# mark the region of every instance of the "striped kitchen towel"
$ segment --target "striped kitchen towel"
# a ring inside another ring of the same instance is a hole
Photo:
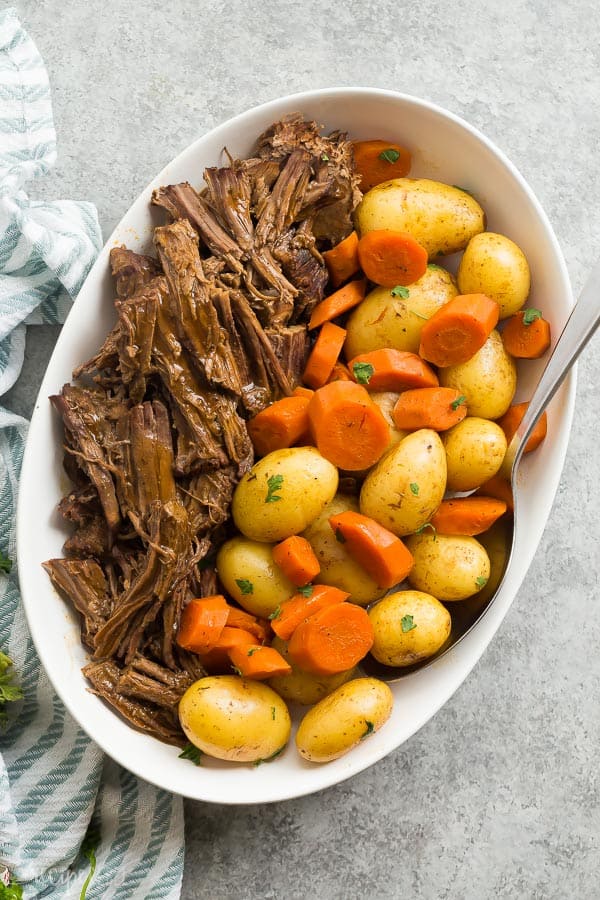
[[[141,781],[106,758],[78,727],[61,705],[36,657],[19,600],[15,555],[14,513],[27,421],[0,407],[0,552],[14,563],[9,574],[0,574],[0,650],[13,659],[15,679],[23,691],[23,700],[5,704],[9,720],[0,726],[0,898],[3,879],[15,883],[15,896],[53,898],[79,898],[85,885],[86,899],[179,898],[183,865],[183,816],[181,799]],[[102,243],[95,208],[87,202],[37,202],[29,199],[22,188],[26,181],[46,173],[55,162],[56,144],[47,74],[35,45],[23,29],[13,9],[0,12],[0,397],[14,384],[22,367],[27,323],[62,322]]]

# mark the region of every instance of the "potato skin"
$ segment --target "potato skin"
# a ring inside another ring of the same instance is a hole
[[[499,471],[505,456],[507,447],[506,437],[499,425],[487,419],[473,416],[469,416],[443,434],[441,438],[445,449],[447,462],[447,489],[460,492],[472,490],[480,486]]]
[[[203,752],[219,759],[241,762],[254,762],[268,759],[284,747],[289,739],[291,728],[291,719],[286,705],[279,695],[264,683],[231,675],[204,677],[191,685],[179,702],[179,717],[182,728],[189,740]]]
[[[452,601],[465,599],[475,594],[485,586],[490,575],[490,560],[483,546],[473,537],[424,533],[412,535],[406,539],[406,544],[414,558],[413,567],[408,577],[408,581],[414,589],[430,594],[442,601]]]
[[[358,678],[346,683],[327,696],[308,711],[300,723],[296,736],[296,746],[301,756],[312,762],[323,763],[339,758],[381,727],[391,715],[393,703],[393,695],[388,685],[374,678]]]
[[[393,409],[396,404],[400,394],[395,392],[383,392],[371,392],[370,395],[372,401],[379,407],[385,418],[390,430],[391,440],[390,446],[397,444],[411,432],[403,430],[397,428],[394,420],[392,414]]]
[[[247,537],[257,541],[276,542],[303,531],[318,515],[335,494],[338,486],[338,473],[336,468],[313,447],[300,447],[274,451],[261,459],[243,477],[235,489],[232,504],[232,514],[236,527]],[[284,480],[277,489],[271,492],[271,502],[266,501],[269,494],[269,479],[281,476]]]
[[[288,675],[272,677],[267,683],[286,701],[299,703],[303,705],[312,705],[316,703],[356,675],[356,668],[330,676],[319,676],[308,673],[299,668],[289,656],[287,643],[276,635],[270,645],[280,653],[292,668],[292,672]]]
[[[506,351],[498,330],[493,330],[482,348],[467,362],[439,370],[440,385],[454,388],[465,396],[469,415],[492,419],[500,418],[508,409],[514,397],[517,384],[517,371],[515,362]]]
[[[266,619],[281,602],[291,597],[298,590],[293,584],[274,563],[272,556],[272,544],[254,541],[239,535],[222,544],[217,555],[216,566],[219,577],[225,589],[238,604],[252,614]],[[238,584],[237,579],[251,582],[252,589],[251,593],[244,593]]]
[[[407,590],[387,595],[370,609],[369,614],[374,632],[375,638],[371,653],[382,664],[394,667],[410,666],[435,654],[447,640],[451,629],[451,616],[447,609],[432,595],[421,591]],[[414,617],[412,623],[415,627],[407,631],[402,631],[402,620],[406,615]]]
[[[427,179],[398,178],[380,184],[366,193],[355,211],[355,222],[359,237],[373,230],[388,229],[407,232],[426,249],[430,259],[438,255],[450,254],[464,249],[472,237],[485,229],[485,213],[474,198],[464,191],[449,185]]]
[[[371,291],[351,314],[346,325],[347,335],[345,345],[346,359],[377,349],[390,348],[417,353],[420,345],[420,334],[425,320],[458,293],[455,281],[451,274],[439,266],[430,265],[424,274],[408,288],[408,297],[394,296],[389,288],[378,287]]]
[[[518,245],[504,235],[491,232],[484,232],[473,237],[469,242],[460,261],[457,278],[460,294],[475,293],[483,293],[497,301],[500,307],[500,319],[506,318],[522,308],[530,291],[530,271],[526,257]]]
[[[440,504],[446,488],[446,456],[439,435],[430,429],[421,429],[410,434],[390,449],[368,474],[362,486],[360,497],[360,512],[374,519],[398,536],[411,534],[428,521]]]
[[[350,555],[343,544],[337,541],[335,535],[328,522],[329,517],[349,510],[359,512],[358,499],[349,495],[337,494],[302,534],[309,541],[319,561],[321,569],[314,583],[330,585],[350,593],[349,601],[364,606],[386,593]]]

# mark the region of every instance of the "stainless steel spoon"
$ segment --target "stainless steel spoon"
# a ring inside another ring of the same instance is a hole
[[[514,500],[514,512],[512,534],[510,524],[502,520],[485,535],[477,537],[487,548],[492,567],[489,581],[485,588],[472,598],[452,605],[452,630],[449,640],[437,654],[419,665],[402,668],[392,668],[381,665],[370,657],[360,664],[368,673],[389,681],[394,681],[430,664],[451,650],[454,645],[464,638],[492,605],[504,582],[515,555],[519,532],[519,493],[518,468],[528,439],[536,424],[578,357],[600,324],[600,297],[598,289],[600,282],[600,259],[592,271],[564,327],[532,396],[525,414],[507,450],[501,473],[510,479]]]

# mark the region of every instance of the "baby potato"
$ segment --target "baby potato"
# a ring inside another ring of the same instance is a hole
[[[291,719],[286,705],[279,695],[264,683],[231,675],[204,677],[190,686],[181,699],[179,705],[179,717],[182,728],[189,740],[203,752],[219,759],[241,762],[254,762],[267,760],[283,749],[289,739],[291,728]]]
[[[374,643],[370,653],[382,664],[395,667],[410,666],[435,654],[447,640],[451,629],[451,617],[447,609],[432,595],[420,591],[408,590],[389,594],[373,606],[368,613],[373,627],[374,635]]]
[[[440,436],[446,452],[447,466],[447,489],[460,492],[473,490],[488,480],[499,471],[505,456],[507,447],[506,437],[500,426],[490,420],[474,416],[468,416]]]
[[[470,415],[491,419],[498,419],[508,410],[514,397],[517,383],[517,369],[514,361],[506,351],[498,330],[493,330],[481,349],[467,362],[439,370],[439,379],[442,386],[454,388],[466,397],[466,403]]]
[[[471,195],[455,187],[428,179],[397,178],[380,184],[366,193],[355,211],[355,224],[360,237],[372,230],[385,229],[407,232],[425,248],[430,258],[453,253],[465,248],[472,237],[485,229],[485,212]]]
[[[216,562],[217,571],[224,588],[239,605],[255,616],[266,618],[285,600],[290,598],[297,590],[293,583],[288,579],[273,561],[271,544],[251,540],[243,536],[236,536],[223,544],[219,550]]]
[[[462,600],[475,594],[484,587],[490,575],[490,560],[483,546],[474,537],[424,533],[412,535],[406,539],[406,544],[415,559],[407,580],[415,589],[432,595],[442,601]]]
[[[400,442],[403,438],[407,436],[410,432],[398,429],[393,418],[392,413],[393,409],[396,404],[400,394],[395,392],[385,392],[371,392],[370,395],[372,401],[379,407],[385,418],[390,430],[391,440],[391,446]]]
[[[345,355],[348,360],[372,350],[388,348],[418,353],[420,342],[420,335],[424,322],[436,311],[458,293],[454,277],[443,268],[430,264],[423,275],[409,287],[402,289],[402,295],[395,296],[390,288],[378,287],[371,291],[350,315],[346,325]]]
[[[530,272],[526,257],[518,245],[504,235],[491,232],[484,232],[471,238],[465,250],[459,265],[457,276],[458,286],[461,294],[482,293],[497,301],[500,307],[500,319],[506,318],[521,309],[529,293],[530,287]]]
[[[338,486],[338,473],[336,468],[313,447],[300,447],[273,451],[265,456],[246,473],[236,487],[232,503],[232,514],[236,527],[247,537],[258,541],[276,542],[303,531],[318,515],[335,494]]]
[[[337,494],[302,534],[309,541],[320,563],[320,572],[314,582],[336,587],[351,594],[349,600],[361,606],[365,606],[385,593],[347,551],[342,543],[338,542],[328,521],[329,517],[349,510],[359,512],[358,500],[350,495]]]
[[[408,435],[389,450],[365,478],[360,495],[360,511],[375,520],[398,536],[410,534],[427,522],[441,503],[446,487],[446,456],[439,435],[430,429],[421,429]]]
[[[342,756],[371,734],[379,730],[392,713],[393,695],[388,685],[374,678],[359,678],[348,682],[335,690],[309,710],[301,721],[296,734],[296,746],[301,756],[312,762],[327,762]]]
[[[356,675],[356,668],[330,676],[320,676],[306,672],[299,668],[289,656],[287,643],[277,636],[272,641],[271,646],[279,652],[292,668],[292,672],[287,675],[273,677],[267,682],[283,699],[289,702],[295,702],[305,705],[311,705],[317,703],[337,688],[348,681]]]

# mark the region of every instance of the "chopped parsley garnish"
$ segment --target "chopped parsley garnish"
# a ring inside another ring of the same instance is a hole
[[[523,311],[523,315],[522,320],[524,325],[528,325],[532,324],[535,320],[541,318],[542,314],[540,310],[535,308],[528,308]]]
[[[314,588],[312,584],[308,584],[298,588],[298,593],[307,598],[311,597]]]
[[[260,648],[258,647],[253,647],[255,648],[250,648],[247,652],[247,656],[250,657],[254,655]]]
[[[337,541],[342,544],[346,543],[346,539],[340,529],[339,528],[335,530],[335,535],[336,541]]]
[[[366,727],[365,731],[361,737],[361,741],[365,739],[373,733],[374,733],[374,723],[368,720],[365,720]]]
[[[184,747],[182,751],[179,755],[179,758],[188,759],[193,762],[196,766],[200,766],[201,764],[202,751],[189,741]]]
[[[268,616],[268,619],[271,620],[278,618],[281,614],[282,610],[281,605],[278,605],[274,611]]]
[[[409,296],[411,291],[406,287],[401,285],[397,285],[391,289],[391,295],[395,297],[399,296],[406,300]]]
[[[82,887],[80,895],[80,900],[85,900],[86,896],[87,890],[95,872],[97,862],[95,853],[100,843],[100,833],[94,828],[88,830],[82,843],[80,853],[90,862],[90,870]]]
[[[252,594],[254,589],[253,583],[247,579],[235,579],[236,583],[240,589],[242,594],[245,595]]]
[[[391,164],[396,163],[400,156],[400,153],[396,150],[392,148],[388,148],[379,153],[379,159],[387,162]]]
[[[8,574],[12,568],[12,560],[5,555],[1,550],[0,552],[0,571],[4,572]]]
[[[417,627],[415,623],[412,615],[407,614],[401,618],[401,628],[403,633],[409,632]]]
[[[446,271],[444,268],[436,264],[432,263],[428,263],[426,267],[435,270]]]
[[[0,900],[22,900],[23,894],[23,889],[22,885],[14,881],[10,880],[7,882],[3,879],[10,878],[8,869],[0,864]]]
[[[410,488],[411,492],[414,496],[418,496],[419,494],[419,485],[416,483],[410,483]]]
[[[321,155],[321,160],[327,162],[331,159],[330,158],[329,155],[325,152],[324,151]]]
[[[485,576],[480,576],[476,579],[476,583],[479,588],[482,588],[486,584],[488,580]]]
[[[453,410],[457,410],[460,406],[466,403],[466,398],[464,395],[460,395],[458,398],[453,401],[450,405]]]
[[[268,488],[265,501],[267,503],[280,501],[283,498],[276,493],[281,490],[284,480],[283,475],[274,475],[267,478],[267,486]]]
[[[368,385],[374,372],[373,364],[361,362],[357,362],[353,364],[353,373],[357,382],[364,385]]]
[[[12,660],[0,650],[0,723],[6,719],[6,713],[3,708],[5,703],[9,702],[13,702],[22,698],[23,694],[21,687],[12,683]]]

